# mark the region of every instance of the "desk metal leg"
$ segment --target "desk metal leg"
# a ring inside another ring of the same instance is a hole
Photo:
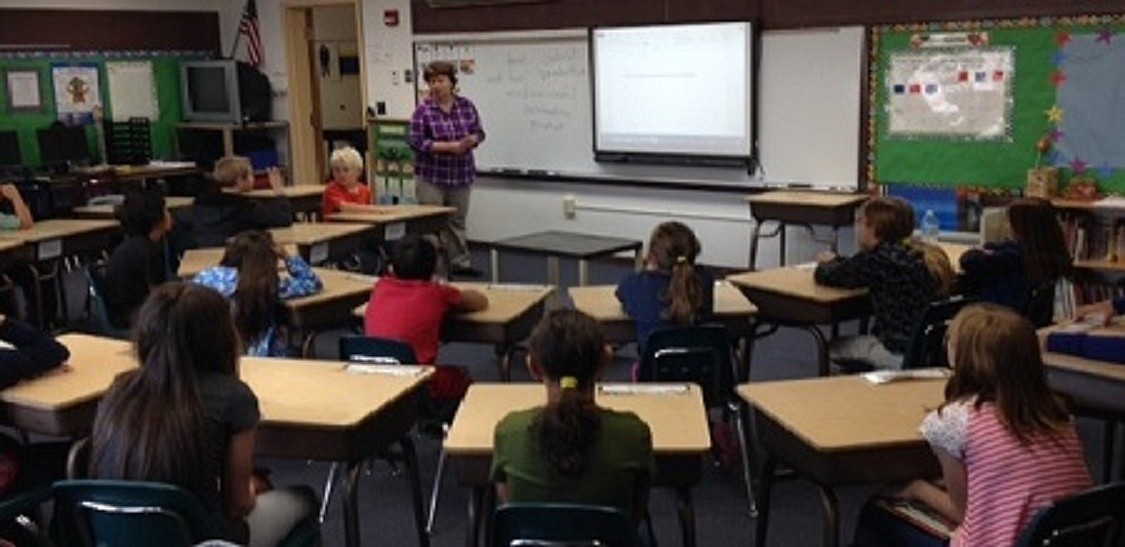
[[[643,270],[645,258],[641,248],[638,248],[635,252],[635,271],[639,271]]]
[[[560,268],[559,257],[552,255],[547,257],[547,270],[548,284],[557,288],[560,287]],[[551,308],[554,309],[561,307],[561,291],[555,290],[551,296]]]
[[[754,219],[753,225],[750,232],[748,266],[750,270],[756,270],[756,259],[759,242],[758,240],[761,226],[761,220]]]
[[[815,325],[807,325],[802,328],[808,332],[816,339],[818,351],[818,375],[822,377],[829,376],[831,372],[829,358],[828,343],[820,329]]]
[[[483,517],[482,513],[483,509],[486,486],[474,486],[469,500],[468,509],[468,524],[466,538],[466,547],[476,547],[480,539]]]
[[[776,467],[776,461],[768,457],[762,468],[759,491],[758,516],[756,526],[755,547],[765,547],[767,538],[770,509],[770,501],[772,484]]]
[[[839,541],[839,522],[838,501],[833,489],[825,485],[818,484],[818,488],[820,493],[822,503],[823,515],[824,533],[823,542],[824,547],[838,547]]]
[[[693,501],[690,488],[686,487],[676,487],[677,505],[677,510],[681,526],[683,545],[686,547],[695,547],[696,543],[696,530]]]
[[[490,270],[492,283],[499,283],[500,279],[500,268],[499,251],[493,247],[490,251]]]
[[[347,462],[347,488],[344,499],[345,543],[346,547],[360,547],[360,538],[358,512],[358,496],[359,478],[362,467],[363,460]]]
[[[506,382],[510,382],[511,378],[511,356],[514,351],[515,347],[514,345],[504,344],[496,344],[495,349],[499,364],[501,381]]]
[[[585,286],[589,284],[589,264],[588,260],[584,259],[580,259],[578,262],[578,282],[579,286]]]
[[[783,268],[786,264],[786,251],[787,247],[786,240],[787,232],[785,223],[780,223],[778,230],[779,240],[779,265]]]
[[[408,435],[404,435],[400,441],[403,451],[407,473],[407,478],[410,484],[417,536],[420,547],[430,547],[430,537],[426,528],[426,517],[424,509],[416,450],[412,439]]]

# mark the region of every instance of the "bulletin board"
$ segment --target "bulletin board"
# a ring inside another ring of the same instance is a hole
[[[871,36],[869,85],[870,149],[868,172],[871,182],[1009,189],[1025,188],[1028,168],[1058,167],[1063,182],[1075,177],[1093,178],[1105,192],[1125,193],[1125,102],[1125,16],[1117,15],[875,27]]]

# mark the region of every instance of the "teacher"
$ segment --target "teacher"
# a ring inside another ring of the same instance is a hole
[[[442,250],[448,261],[451,274],[464,276],[479,277],[481,272],[473,268],[467,245],[465,229],[472,185],[476,178],[473,150],[486,138],[478,111],[471,101],[454,93],[457,82],[456,70],[452,62],[436,61],[426,65],[423,75],[428,87],[429,96],[418,106],[412,116],[409,137],[410,145],[415,152],[414,176],[416,197],[420,204],[452,206],[456,208],[447,225],[439,233]]]

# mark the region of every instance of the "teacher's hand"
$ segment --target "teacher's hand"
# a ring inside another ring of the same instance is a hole
[[[465,147],[466,151],[474,148],[478,146],[479,140],[476,134],[470,134],[460,140]]]

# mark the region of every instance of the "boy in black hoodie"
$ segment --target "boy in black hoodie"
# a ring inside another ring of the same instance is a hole
[[[213,170],[212,179],[195,201],[192,208],[193,241],[196,247],[224,247],[229,238],[248,230],[290,226],[293,220],[293,214],[289,199],[281,192],[284,184],[278,168],[269,168],[268,175],[270,185],[276,197],[272,199],[250,199],[240,195],[253,189],[254,176],[249,159],[239,156],[228,156],[217,161]]]

